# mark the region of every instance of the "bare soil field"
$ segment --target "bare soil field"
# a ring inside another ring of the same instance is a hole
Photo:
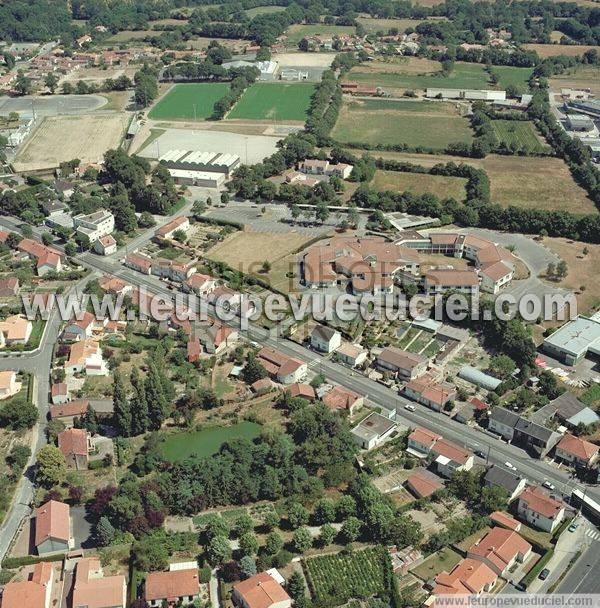
[[[99,162],[107,150],[117,147],[127,127],[129,116],[123,113],[116,114],[54,117],[47,117],[29,141],[20,152],[14,163],[15,169],[19,171],[36,170],[56,167],[62,162],[77,158],[84,162]]]
[[[336,54],[328,53],[313,53],[289,52],[287,53],[282,53],[274,54],[272,59],[278,63],[280,67],[292,67],[296,68],[299,66],[305,67],[326,68],[330,66]]]
[[[435,73],[441,71],[440,62],[428,59],[413,57],[398,57],[394,56],[387,59],[377,60],[362,64],[358,68],[353,68],[354,72],[373,73],[377,74],[381,72],[405,74],[416,74]],[[345,80],[352,80],[352,69],[348,76]]]
[[[411,163],[429,168],[441,163],[453,162],[458,164],[462,163],[481,168],[483,165],[483,159],[477,159],[441,154],[424,154],[404,152],[387,151],[356,149],[349,149],[349,152],[357,156],[361,156],[366,153],[376,158],[381,158],[389,160],[394,160]]]
[[[600,52],[600,46],[578,45],[543,44],[524,44],[523,47],[530,51],[534,51],[542,58],[560,55],[573,56],[578,56],[582,55],[589,50],[595,50]]]

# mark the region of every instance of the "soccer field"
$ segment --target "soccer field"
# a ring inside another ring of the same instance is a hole
[[[255,83],[246,90],[238,102],[227,116],[228,119],[242,119],[259,120],[264,119],[276,121],[305,121],[311,98],[315,88],[315,84],[305,83]]]
[[[214,104],[229,91],[229,83],[194,83],[192,84],[175,84],[158,102],[149,112],[149,118],[160,120],[203,120],[212,116]]]

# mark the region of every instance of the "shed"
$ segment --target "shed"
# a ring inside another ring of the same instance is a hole
[[[471,366],[464,366],[458,373],[459,377],[469,382],[487,390],[494,391],[501,383],[502,381]]]

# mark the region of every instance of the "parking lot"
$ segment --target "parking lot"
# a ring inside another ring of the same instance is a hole
[[[26,96],[15,98],[4,97],[0,99],[0,115],[7,115],[11,112],[16,112],[23,113],[30,116],[35,112],[37,118],[48,116],[73,115],[88,113],[98,109],[107,104],[107,99],[99,95],[53,95],[55,96],[41,97]]]

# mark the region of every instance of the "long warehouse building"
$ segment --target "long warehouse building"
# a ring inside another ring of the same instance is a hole
[[[240,158],[237,154],[198,151],[180,150],[170,150],[159,158],[159,162],[169,169],[217,173],[221,173],[228,177],[233,170],[240,164]]]

